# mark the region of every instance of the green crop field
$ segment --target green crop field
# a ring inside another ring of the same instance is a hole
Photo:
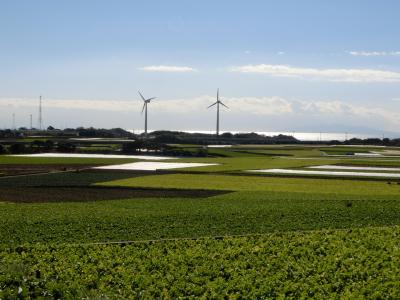
[[[154,172],[95,170],[86,169],[42,174],[0,177],[0,299],[29,298],[73,299],[84,298],[232,298],[398,298],[400,271],[400,187],[398,180],[389,178],[383,180],[348,178],[303,178],[250,174],[246,170],[268,168],[304,168],[308,166],[330,164],[396,167],[400,165],[400,160],[381,158],[329,158],[322,156],[322,146],[258,146],[250,145],[209,151],[215,157],[179,158],[174,162],[206,162],[219,164],[214,166]],[[78,165],[86,166],[139,161],[130,159],[44,158],[29,158],[0,156],[0,165],[22,168],[38,165]],[[366,153],[371,148],[361,147]]]
[[[61,242],[75,243],[172,238],[176,238],[263,233],[274,231],[303,230],[330,228],[347,228],[367,226],[380,226],[400,224],[400,204],[395,196],[368,196],[364,198],[360,195],[330,195],[302,193],[270,193],[266,196],[264,192],[239,192],[205,198],[175,198],[167,197],[93,202],[53,203],[29,203],[25,204],[7,203],[1,205],[1,241],[15,245],[28,242]]]
[[[156,175],[124,179],[101,183],[98,185],[113,186],[146,187],[161,188],[159,187],[172,188],[177,188],[181,187],[197,189],[212,189],[223,190],[246,191],[285,192],[286,193],[315,193],[345,195],[357,194],[360,195],[399,195],[400,189],[400,185],[389,185],[385,182],[379,181],[365,181],[326,179],[283,178],[262,176],[239,176],[206,174],[168,174],[164,175]]]
[[[215,239],[183,240],[107,245],[59,245],[27,244],[16,247],[6,247],[1,250],[0,280],[4,298],[13,298],[19,289],[21,298],[41,297],[50,298],[102,298],[196,298],[307,298],[390,298],[395,299],[400,296],[400,287],[398,277],[400,270],[400,250],[398,242],[400,231],[398,227],[374,228],[269,234],[265,235]]]

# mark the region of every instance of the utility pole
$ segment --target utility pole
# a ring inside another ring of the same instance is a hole
[[[38,120],[39,126],[39,130],[42,130],[42,96],[40,96],[39,101],[39,115]]]
[[[32,114],[30,114],[30,130],[34,129],[33,128],[32,123]]]
[[[16,130],[15,117],[15,113],[13,113],[12,116],[12,129],[15,130]]]

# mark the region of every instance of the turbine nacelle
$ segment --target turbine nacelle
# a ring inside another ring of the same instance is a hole
[[[225,105],[222,101],[216,101],[216,102],[206,108],[209,108],[217,104],[220,104],[225,107],[229,109],[229,107]]]
[[[219,89],[217,89],[217,101],[206,108],[209,108],[213,106],[218,104],[218,105],[220,104],[229,109],[229,107],[224,104],[219,98]]]
[[[140,93],[142,92],[138,91],[139,94],[144,103],[142,109],[141,113],[143,113],[143,112],[147,106],[147,104],[148,104],[152,101],[150,100],[156,99],[156,97],[148,98],[149,99],[144,98],[144,96]]]
[[[156,99],[156,97],[154,97],[146,99],[144,97],[139,90],[138,92],[142,100],[146,103],[150,103],[151,100]]]

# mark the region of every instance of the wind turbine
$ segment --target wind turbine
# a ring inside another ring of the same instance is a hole
[[[225,105],[221,100],[220,102],[219,95],[219,89],[217,89],[217,101],[211,105],[207,107],[210,108],[215,105],[217,105],[217,113],[216,130],[216,135],[219,136],[219,112],[220,110],[219,105],[222,105],[227,108],[230,108]]]
[[[141,94],[139,90],[138,92],[144,103],[143,102],[143,107],[141,112],[143,115],[143,111],[145,111],[145,132],[144,130],[146,137],[147,135],[147,106],[151,101],[152,100],[156,98],[157,97],[153,97],[151,98],[145,99],[142,94]]]

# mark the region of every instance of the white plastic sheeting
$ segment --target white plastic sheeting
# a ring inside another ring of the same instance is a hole
[[[159,170],[183,168],[198,167],[199,167],[215,165],[217,164],[203,163],[175,163],[153,162],[134,162],[136,163],[131,163],[116,165],[112,165],[97,167],[95,167],[95,169],[99,169],[120,170],[133,170],[152,171]]]
[[[311,166],[307,168],[311,169],[315,169],[334,170],[349,170],[368,171],[396,171],[396,172],[400,171],[400,168],[392,167],[375,167],[355,166],[349,166],[329,165],[321,165],[319,166]]]

